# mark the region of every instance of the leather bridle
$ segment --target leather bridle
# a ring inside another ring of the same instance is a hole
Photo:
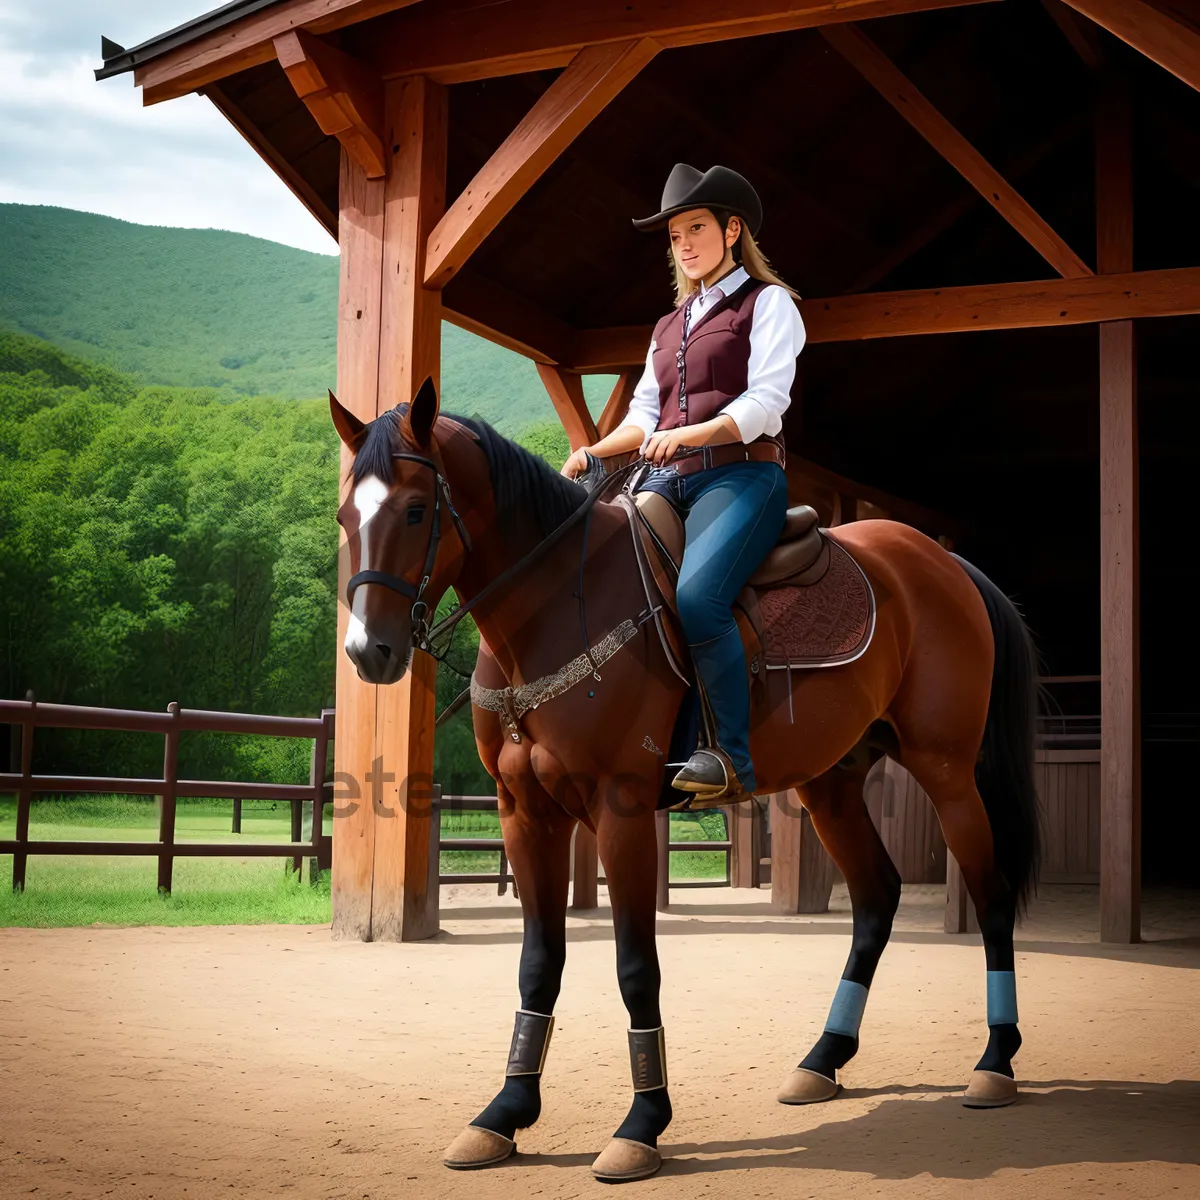
[[[371,570],[359,571],[348,581],[346,591],[347,603],[352,606],[354,592],[361,584],[380,584],[411,600],[412,641],[416,647],[426,649],[429,643],[428,604],[423,598],[435,564],[440,540],[440,506],[443,496],[466,553],[470,552],[471,540],[463,522],[453,505],[449,484],[435,461],[428,457],[404,452],[393,452],[392,458],[414,462],[433,471],[435,477],[433,514],[429,540],[419,583],[415,586],[406,579],[383,571]]]

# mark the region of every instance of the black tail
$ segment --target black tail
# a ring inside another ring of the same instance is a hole
[[[992,581],[970,563],[955,555],[984,600],[993,634],[995,656],[988,714],[980,759],[976,767],[976,780],[992,829],[997,864],[1013,891],[1020,913],[1036,885],[1041,857],[1041,824],[1033,771],[1038,691],[1036,653],[1030,633],[1014,604]]]

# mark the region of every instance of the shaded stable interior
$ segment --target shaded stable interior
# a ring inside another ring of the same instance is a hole
[[[818,477],[838,492],[944,535],[1022,604],[1050,676],[1101,673],[1100,324],[1049,324],[897,337],[869,328],[844,341],[822,336],[822,308],[858,294],[1056,280],[1055,269],[814,27],[779,30],[660,49],[526,187],[441,290],[442,317],[525,353],[539,363],[569,430],[572,376],[638,370],[650,326],[672,303],[665,237],[636,234],[628,218],[656,211],[661,184],[673,162],[723,163],[745,173],[761,192],[767,217],[759,241],[780,273],[806,298],[810,332],[785,430],[798,500]],[[1200,264],[1200,99],[1193,86],[1076,11],[1111,9],[1107,2],[895,3],[861,4],[861,29],[1093,272],[1116,273],[1097,264],[1097,90],[1115,76],[1128,86],[1132,125],[1133,271],[1154,272]],[[491,45],[487,11],[472,0],[324,5],[337,19],[293,0],[234,16],[227,50],[203,56],[211,31],[157,56],[152,45],[135,65],[149,102],[198,88],[219,106],[335,237],[346,202],[348,139],[323,133],[268,22],[287,10],[323,44],[340,50],[374,83],[426,74],[446,89],[446,205],[464,193],[572,59],[556,28],[577,19],[610,41],[624,6],[593,3],[562,17],[537,0],[513,4]],[[1149,877],[1199,883],[1192,846],[1200,825],[1190,794],[1193,640],[1172,616],[1192,592],[1198,568],[1184,538],[1187,482],[1200,463],[1198,336],[1200,301],[1191,298],[1136,322],[1140,462],[1145,868]],[[1191,3],[1138,3],[1196,39]],[[1066,703],[1099,709],[1099,689],[1081,687]],[[379,410],[407,396],[379,394]],[[547,52],[535,54],[544,20]],[[1200,296],[1193,274],[1179,285]],[[822,6],[779,3],[779,11]]]

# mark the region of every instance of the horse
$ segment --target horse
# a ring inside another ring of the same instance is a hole
[[[618,987],[628,1013],[634,1096],[627,1115],[593,1165],[596,1178],[614,1182],[652,1175],[663,1162],[657,1141],[672,1119],[659,1000],[660,972],[655,942],[657,858],[654,815],[664,793],[665,751],[688,688],[644,610],[645,592],[625,510],[611,502],[589,503],[589,492],[481,421],[441,413],[434,383],[427,378],[413,399],[364,424],[330,396],[333,423],[352,456],[338,515],[350,557],[349,619],[344,648],[364,681],[386,685],[403,677],[416,644],[428,646],[429,614],[451,587],[480,630],[473,699],[537,685],[530,706],[471,705],[478,753],[496,784],[503,839],[524,912],[518,1011],[509,1059],[501,1089],[447,1149],[444,1163],[455,1168],[490,1166],[514,1153],[516,1134],[541,1116],[540,1083],[564,966],[571,834],[578,822],[594,832],[607,881],[615,933]],[[854,911],[850,952],[823,1032],[791,1073],[777,1098],[791,1104],[829,1101],[839,1093],[838,1073],[859,1051],[859,1021],[900,900],[901,881],[862,800],[865,771],[886,750],[927,791],[977,912],[987,967],[988,1040],[963,1097],[968,1107],[998,1107],[1017,1099],[1012,1059],[1020,1046],[1014,971],[1013,928],[1037,877],[1040,835],[1032,770],[1037,664],[1029,631],[1012,602],[980,571],[911,527],[887,520],[865,520],[825,531],[851,554],[876,591],[877,612],[871,644],[855,661],[821,670],[770,671],[752,719],[751,746],[761,793],[795,789],[822,843],[844,875]]]

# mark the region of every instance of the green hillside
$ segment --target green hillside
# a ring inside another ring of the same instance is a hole
[[[237,233],[137,225],[103,216],[52,207],[0,204],[0,328],[35,335],[83,358],[109,366],[144,383],[188,387],[231,387],[246,395],[274,395],[296,399],[320,397],[335,380],[338,260]],[[520,356],[446,324],[443,328],[443,403],[448,410],[479,414],[509,435],[555,415],[532,365]],[[607,376],[588,380],[589,405],[598,413],[612,381]]]

